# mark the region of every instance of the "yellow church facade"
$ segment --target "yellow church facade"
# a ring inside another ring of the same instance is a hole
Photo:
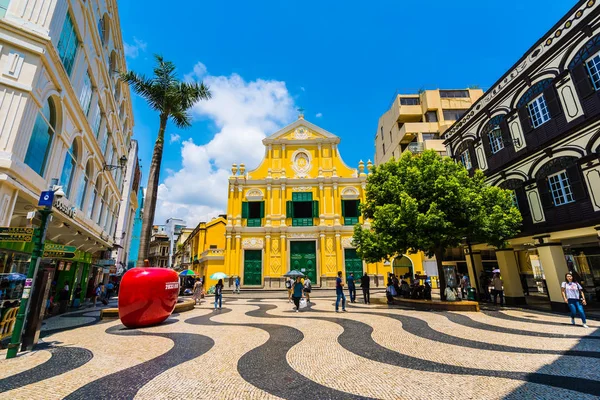
[[[367,177],[372,166],[370,160],[365,167],[361,160],[357,170],[344,164],[338,150],[340,138],[305,120],[300,116],[298,120],[264,139],[265,153],[263,161],[255,170],[247,171],[244,164],[233,164],[229,178],[227,216],[225,231],[225,272],[230,276],[239,276],[243,287],[267,288],[284,288],[284,274],[291,270],[299,270],[310,278],[315,287],[333,287],[338,270],[342,271],[345,277],[351,273],[356,277],[368,272],[374,286],[383,286],[386,275],[394,270],[414,273],[422,270],[422,256],[418,254],[400,257],[390,262],[367,264],[358,257],[352,241],[354,225],[358,223],[368,226],[368,221],[363,221],[359,211],[360,204],[364,202]]]

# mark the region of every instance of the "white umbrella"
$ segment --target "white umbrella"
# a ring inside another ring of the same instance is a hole
[[[229,277],[224,273],[220,272],[216,272],[210,276],[210,279],[215,280],[223,279],[227,279]]]
[[[500,273],[500,269],[495,269],[491,272],[494,273]]]

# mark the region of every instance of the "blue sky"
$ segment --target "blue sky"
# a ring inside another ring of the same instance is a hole
[[[162,223],[169,216],[184,217],[191,226],[225,209],[228,169],[232,162],[245,162],[250,168],[263,157],[261,138],[295,119],[298,105],[305,109],[306,119],[341,137],[340,151],[346,163],[355,167],[359,160],[372,159],[378,118],[387,108],[395,91],[411,93],[420,89],[459,88],[476,85],[486,90],[574,5],[574,1],[555,0],[429,1],[289,1],[171,1],[168,8],[163,1],[147,0],[141,8],[139,1],[120,0],[119,9],[129,68],[146,74],[152,70],[154,53],[159,53],[177,65],[181,75],[203,80],[211,85],[216,98],[193,109],[194,125],[186,130],[168,129],[155,223]],[[147,108],[143,100],[134,96],[135,137],[139,142],[145,183],[158,123],[158,117]]]

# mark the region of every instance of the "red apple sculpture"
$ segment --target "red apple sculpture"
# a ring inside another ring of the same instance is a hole
[[[170,316],[176,304],[179,291],[179,277],[175,271],[164,268],[133,268],[125,273],[121,280],[118,298],[119,319],[127,328],[139,328],[159,324]]]

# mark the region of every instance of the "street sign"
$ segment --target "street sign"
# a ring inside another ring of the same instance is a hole
[[[53,205],[54,193],[53,191],[45,191],[41,193],[38,203],[38,207],[39,206],[51,207]]]
[[[34,229],[32,228],[25,228],[17,227],[13,228],[7,227],[0,227],[0,241],[19,242],[31,242],[33,237]]]
[[[44,244],[43,257],[48,258],[59,258],[70,259],[75,258],[75,254],[76,248],[75,246],[67,246],[56,244]]]

